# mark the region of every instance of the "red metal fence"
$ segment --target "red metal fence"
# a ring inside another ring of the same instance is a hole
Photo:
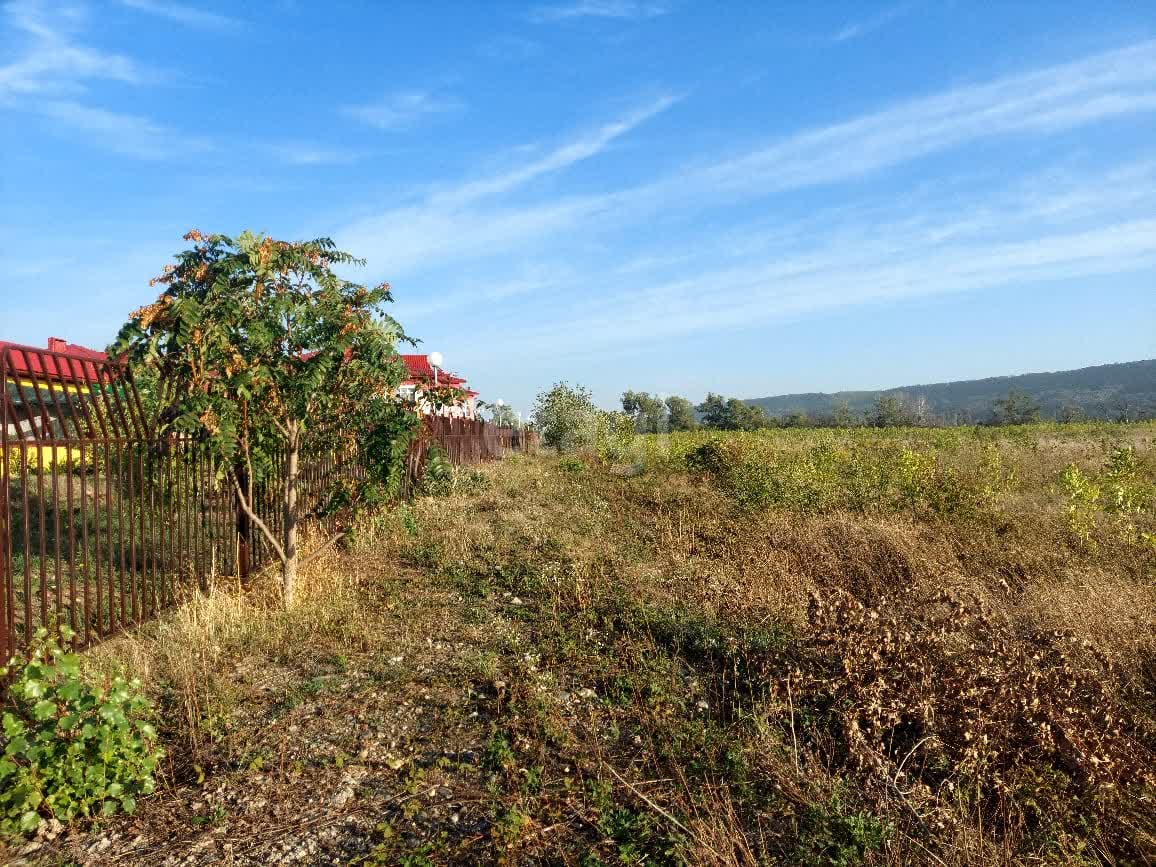
[[[243,516],[208,452],[190,436],[159,436],[126,368],[118,363],[28,347],[0,346],[0,609],[0,660],[23,652],[37,628],[68,626],[75,632],[74,647],[82,647],[150,618],[179,602],[187,590],[205,586],[214,576],[247,573],[271,560],[266,543]],[[420,478],[431,448],[438,444],[454,463],[471,463],[537,447],[534,437],[475,421],[428,416],[406,460],[406,491],[411,491]],[[365,471],[354,461],[326,454],[307,456],[302,468],[301,495],[307,512],[317,507],[335,474],[356,477]],[[283,523],[276,473],[257,493],[255,510],[275,532]]]

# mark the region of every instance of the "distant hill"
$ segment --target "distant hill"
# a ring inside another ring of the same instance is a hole
[[[1062,418],[1080,414],[1099,419],[1156,418],[1156,359],[1094,366],[1072,370],[908,386],[876,391],[848,391],[832,393],[800,393],[752,399],[745,401],[763,408],[771,416],[783,416],[800,412],[812,416],[828,415],[845,402],[852,412],[861,413],[871,408],[876,398],[882,395],[894,395],[910,400],[925,400],[934,414],[950,422],[979,423],[991,419],[993,403],[1013,390],[1027,393],[1038,403],[1045,418]]]

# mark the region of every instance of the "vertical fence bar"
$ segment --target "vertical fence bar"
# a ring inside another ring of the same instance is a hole
[[[0,408],[0,650],[5,661],[15,653],[14,636],[14,576],[11,538],[12,534],[10,499],[10,449],[8,433],[9,417],[15,425],[15,411],[9,396],[8,375],[9,367],[8,348],[0,349]]]

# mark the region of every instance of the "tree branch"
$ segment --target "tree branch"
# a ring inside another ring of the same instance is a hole
[[[238,496],[238,501],[242,509],[249,518],[262,532],[274,549],[283,564],[288,560],[283,548],[267,525],[252,509],[247,501],[234,471],[229,471],[229,476],[233,483]]]
[[[348,530],[342,530],[329,538],[321,545],[300,561],[299,566],[303,567],[315,560],[323,553],[333,546],[348,534]]]

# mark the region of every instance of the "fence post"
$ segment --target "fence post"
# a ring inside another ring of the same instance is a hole
[[[11,584],[15,577],[10,573],[11,564],[11,525],[9,515],[9,497],[10,475],[8,431],[8,412],[9,400],[7,392],[8,349],[0,349],[0,463],[0,530],[0,655],[5,663],[14,650],[9,644],[11,637],[9,633],[10,603],[13,595]]]
[[[243,587],[247,586],[250,575],[251,565],[250,539],[251,535],[250,518],[242,507],[241,498],[239,493],[234,492],[236,519],[235,523],[237,536],[237,563],[238,577]],[[236,471],[239,486],[242,491],[249,491],[249,479],[245,468],[238,465]]]

